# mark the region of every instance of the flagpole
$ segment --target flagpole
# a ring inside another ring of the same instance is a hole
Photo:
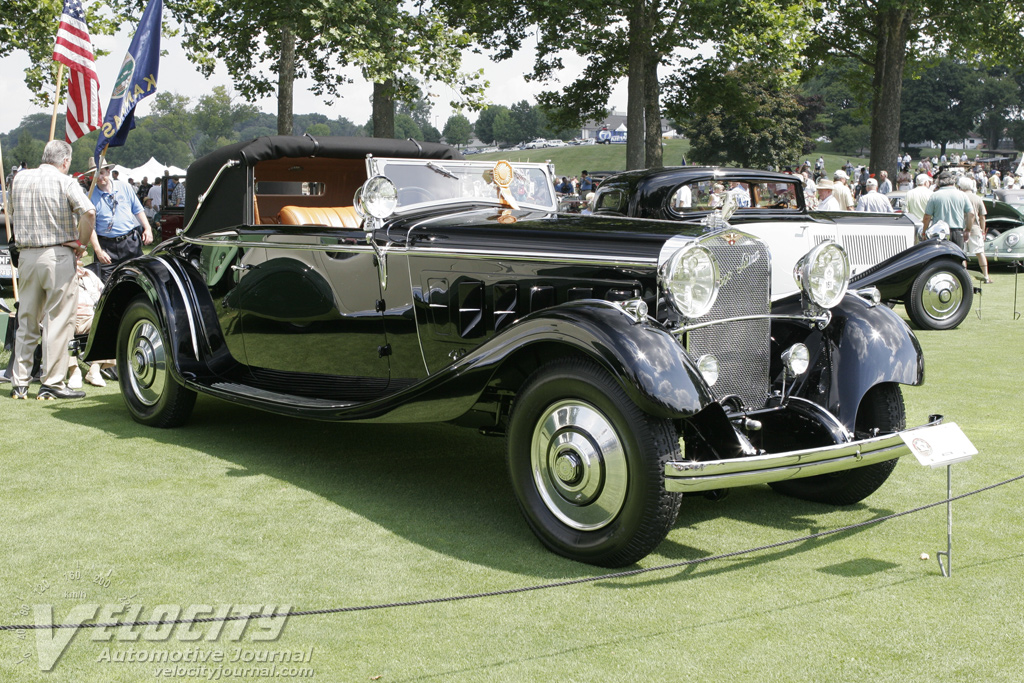
[[[62,85],[63,72],[64,66],[63,62],[58,62],[59,66],[56,84],[55,99],[51,121],[49,136],[49,141],[54,140],[56,121]]]
[[[99,163],[96,165],[90,187],[87,193],[87,197],[91,199],[92,194],[95,188],[100,169],[105,163],[105,155],[109,147],[109,144],[104,146],[103,150],[100,154]]]
[[[5,178],[5,171],[2,161],[2,149],[0,149],[0,190],[3,194],[3,206],[5,217],[6,237],[9,244],[11,240],[12,234],[8,197]],[[19,300],[17,276],[17,270],[12,261],[11,265],[12,269],[12,285],[16,304]]]

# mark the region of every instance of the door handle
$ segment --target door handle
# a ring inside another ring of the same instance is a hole
[[[242,264],[244,265],[231,264],[231,269],[235,271],[246,271],[251,269],[254,267],[250,264]]]

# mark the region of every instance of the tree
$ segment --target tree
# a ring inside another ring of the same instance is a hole
[[[489,5],[469,0],[439,0],[464,18],[469,29],[485,36],[485,44],[498,47],[496,59],[506,59],[522,46],[527,35],[538,32],[536,59],[529,79],[547,82],[561,75],[564,51],[573,51],[585,59],[585,65],[574,81],[560,91],[546,91],[539,96],[538,103],[549,111],[555,128],[575,128],[587,121],[604,118],[613,83],[624,76],[628,82],[626,163],[629,169],[661,166],[661,99],[665,94],[657,73],[660,66],[676,74],[676,83],[686,80],[688,69],[704,58],[688,58],[683,50],[714,44],[722,58],[722,73],[744,58],[756,59],[770,69],[789,67],[800,57],[800,50],[810,31],[809,3],[804,0],[749,0],[740,4],[717,0],[706,2],[675,2],[671,0],[578,0],[568,5],[540,0],[527,0],[515,4]]]
[[[448,118],[443,130],[443,136],[448,145],[454,145],[461,148],[464,145],[468,144],[473,134],[473,127],[468,118],[461,114],[456,114]]]
[[[695,83],[687,96],[687,112],[691,115],[684,120],[682,127],[690,142],[690,156],[695,162],[711,165],[738,165],[771,169],[790,165],[802,154],[804,138],[800,118],[801,110],[794,87],[783,85],[784,76],[766,70],[759,64],[746,62],[720,76],[710,73]]]
[[[28,54],[31,65],[25,72],[25,82],[33,97],[33,102],[41,106],[52,106],[58,64],[52,60],[54,43],[63,6],[63,0],[5,0],[0,15],[0,58],[6,57],[17,51],[23,51]],[[130,17],[116,14],[107,3],[83,3],[86,11],[86,21],[92,36],[115,34],[121,22]],[[94,41],[94,54],[98,57],[108,53],[96,49]],[[60,91],[61,98],[66,97],[66,87],[62,84]],[[64,69],[64,78],[68,78],[68,70]]]
[[[527,142],[537,138],[540,134],[541,120],[540,113],[525,100],[521,101],[513,105],[509,111],[511,122],[514,127],[514,133],[508,141],[514,143]]]
[[[422,127],[424,141],[436,143],[441,142],[442,137],[442,133],[432,125],[428,124]]]
[[[967,60],[993,64],[1016,64],[1024,43],[1024,15],[1001,0],[979,0],[971,4],[969,15],[965,13],[962,5],[951,0],[890,0],[860,3],[846,0],[826,0],[808,55],[812,63],[829,64],[835,59],[856,59],[863,67],[849,75],[869,92],[871,137],[870,170],[875,173],[884,169],[893,177],[899,144],[902,92],[905,77],[917,67],[916,59],[926,58],[942,51],[969,56]]]
[[[494,138],[494,142],[504,143],[506,146],[516,141],[517,129],[511,115],[510,111],[506,108],[502,107],[495,116],[492,125],[492,129]]]
[[[945,58],[926,68],[919,77],[907,80],[902,89],[900,139],[915,142],[930,140],[939,144],[943,155],[946,151],[947,143],[952,140],[963,140],[981,113],[980,103],[975,96],[976,73],[974,68],[961,62]]]
[[[305,134],[315,137],[331,136],[331,131],[330,126],[324,123],[315,123],[306,128]]]
[[[502,105],[494,105],[484,108],[480,113],[474,126],[477,137],[486,144],[493,144],[497,139],[494,132],[494,122],[499,112],[503,111],[507,114],[509,109]]]
[[[277,126],[279,134],[293,134],[292,90],[295,78],[310,78],[312,92],[328,99],[339,95],[339,87],[349,81],[337,67],[346,64],[349,54],[343,48],[346,38],[358,28],[369,7],[364,0],[293,0],[281,3],[271,3],[264,0],[224,0],[197,2],[190,0],[166,0],[166,6],[183,25],[183,44],[189,57],[208,78],[217,64],[224,64],[239,92],[248,102],[277,92],[278,106]]]
[[[413,8],[392,0],[366,0],[369,8],[359,19],[358,30],[351,32],[333,28],[325,36],[343,49],[360,66],[364,77],[374,84],[372,126],[376,137],[394,137],[396,102],[415,103],[423,97],[419,81],[444,83],[453,89],[461,101],[451,104],[475,109],[481,106],[486,82],[482,80],[482,70],[465,74],[461,70],[461,54],[470,44],[471,37],[464,32],[454,30],[445,12],[429,2],[420,2]],[[340,3],[344,0],[321,0]]]
[[[399,114],[395,116],[394,131],[393,137],[400,139],[404,139],[423,140],[423,132],[419,125],[408,114]]]

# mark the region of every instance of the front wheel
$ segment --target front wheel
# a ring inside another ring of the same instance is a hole
[[[605,567],[620,567],[634,563],[655,549],[668,533],[678,514],[682,494],[667,492],[664,487],[665,462],[680,457],[679,434],[670,420],[654,418],[641,410],[608,373],[589,360],[580,358],[554,361],[535,371],[518,394],[509,422],[508,463],[513,488],[526,521],[543,544],[556,553],[575,560]]]
[[[773,489],[783,494],[809,501],[835,505],[849,505],[859,502],[877,490],[888,478],[896,466],[897,460],[893,459],[864,467],[811,477],[788,480],[769,484]],[[871,388],[864,397],[858,410],[854,436],[859,439],[868,438],[874,434],[887,434],[902,430],[905,426],[905,410],[899,384],[879,384]]]
[[[172,361],[156,311],[146,296],[140,296],[131,303],[121,321],[118,333],[116,356],[118,377],[122,395],[131,416],[139,423],[162,428],[176,427],[185,423],[192,412],[197,395],[176,381],[169,370],[169,365]]]
[[[968,316],[973,300],[973,285],[969,274],[963,266],[953,261],[943,260],[929,265],[918,274],[911,287],[906,309],[909,317],[917,328],[932,330],[946,330],[955,328]]]

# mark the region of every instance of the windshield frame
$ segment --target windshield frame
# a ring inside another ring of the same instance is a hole
[[[366,160],[368,177],[379,175],[389,178],[399,191],[399,201],[395,214],[402,214],[426,208],[463,203],[486,204],[508,208],[508,204],[500,198],[498,185],[494,183],[491,173],[498,162],[482,160],[434,160],[367,156]],[[515,178],[508,190],[521,209],[557,211],[557,198],[554,189],[554,167],[549,163],[509,162],[515,171]],[[431,190],[439,190],[451,183],[454,191],[445,196],[432,196]],[[410,187],[419,188],[414,192],[408,192]]]

